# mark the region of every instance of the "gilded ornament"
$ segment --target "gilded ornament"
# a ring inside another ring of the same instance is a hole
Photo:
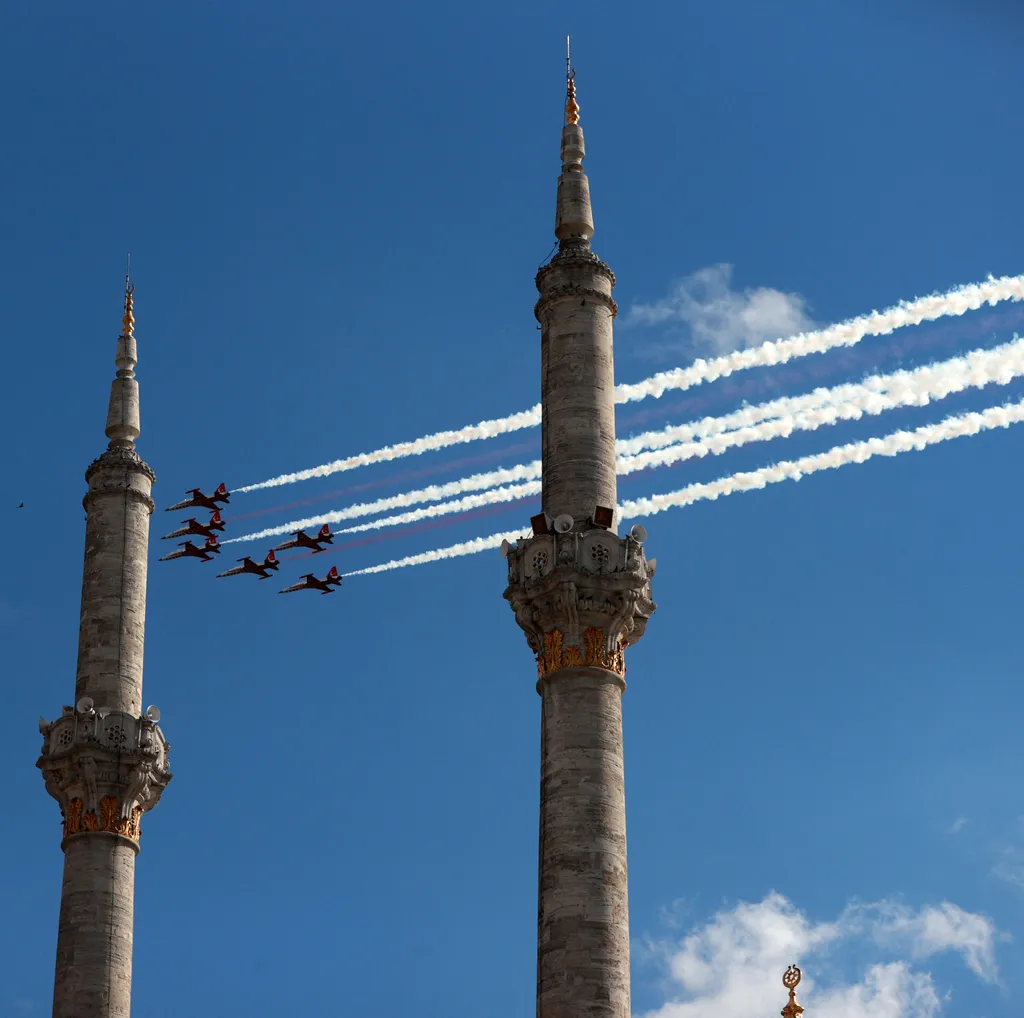
[[[783,1018],[798,1018],[804,1012],[804,1008],[797,1002],[795,993],[797,985],[801,982],[802,972],[796,965],[791,965],[786,971],[782,978],[783,985],[789,990],[789,1001],[780,1013]]]
[[[99,813],[83,811],[83,799],[77,798],[70,800],[64,818],[64,837],[74,834],[96,831],[102,831],[121,835],[137,842],[140,836],[141,816],[143,809],[136,805],[127,816],[122,817],[119,801],[116,797],[107,795],[102,797]]]
[[[69,834],[76,833],[81,830],[83,803],[80,798],[75,798],[70,800],[64,819],[64,835],[66,838]]]
[[[563,650],[563,667],[569,667],[584,666],[584,661],[580,646],[570,645]]]
[[[607,646],[608,642],[604,629],[597,627],[588,627],[583,634],[583,646],[565,645],[563,632],[555,628],[544,635],[543,650],[537,655],[538,677],[542,678],[551,673],[562,668],[588,666],[597,667],[614,672],[621,677],[625,675],[625,668],[623,640],[619,638],[610,651]]]
[[[567,101],[565,114],[566,118],[566,124],[574,125],[579,123],[579,118],[580,108],[576,100],[575,80],[575,70],[573,69],[567,76]]]
[[[124,310],[124,315],[122,321],[122,336],[127,339],[134,338],[133,333],[134,326],[133,305],[133,299],[134,287],[126,275],[126,290]]]
[[[545,674],[558,669],[562,667],[562,658],[563,636],[560,630],[554,629],[544,635],[544,666]]]

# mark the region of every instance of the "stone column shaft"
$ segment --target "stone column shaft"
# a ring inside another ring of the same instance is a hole
[[[612,317],[609,305],[611,288],[609,279],[585,261],[548,271],[549,294],[538,314],[542,327],[542,450],[543,510],[552,518],[567,513],[579,522],[590,519],[597,505],[616,508],[614,379]]]
[[[560,669],[540,681],[542,708],[541,817],[538,938],[539,974],[537,1015],[544,1018],[630,1018],[629,944],[624,780],[621,711],[622,679],[607,670],[586,667]]]
[[[92,697],[97,709],[110,708],[141,714],[150,515],[154,507],[151,499],[152,475],[134,452],[114,449],[99,459],[87,473],[90,489],[83,503],[87,511],[78,660],[75,690],[76,704],[82,696]]]
[[[53,1018],[129,1018],[131,1001],[135,859],[138,847],[120,835],[99,831],[73,835],[65,845],[64,873],[59,921],[53,1009]]]

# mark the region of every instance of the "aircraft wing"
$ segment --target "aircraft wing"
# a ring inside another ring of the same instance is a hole
[[[171,506],[167,507],[165,511],[174,511],[200,505],[193,497]]]

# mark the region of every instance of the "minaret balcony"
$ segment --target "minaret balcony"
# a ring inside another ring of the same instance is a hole
[[[633,532],[622,538],[607,530],[596,527],[588,530],[537,535],[503,547],[508,567],[508,586],[504,593],[537,659],[539,677],[564,667],[600,667],[624,676],[624,649],[640,639],[656,606],[652,598],[651,582],[656,566],[655,560],[647,560],[640,542]]]
[[[137,717],[126,711],[99,709],[79,710],[65,706],[62,716],[53,722],[40,719],[39,729],[44,738],[42,752],[36,764],[42,771],[47,790],[59,803],[64,819],[64,837],[97,830],[122,835],[138,843],[140,814],[155,806],[172,776],[168,769],[169,745],[158,725],[147,716]]]

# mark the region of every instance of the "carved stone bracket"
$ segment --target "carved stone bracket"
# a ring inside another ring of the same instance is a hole
[[[47,791],[59,802],[64,820],[64,837],[92,831],[104,831],[121,835],[137,842],[140,834],[140,815],[155,806],[172,776],[168,768],[169,745],[159,727],[147,718],[120,711],[95,710],[80,712],[65,706],[61,719],[51,722],[41,719],[39,727],[45,741],[37,765],[41,769]]]
[[[640,543],[630,536],[620,537],[604,529],[597,528],[528,538],[507,547],[508,586],[504,593],[537,659],[539,677],[563,667],[596,666],[624,676],[624,649],[640,639],[656,606],[650,593],[656,562],[646,560]]]

